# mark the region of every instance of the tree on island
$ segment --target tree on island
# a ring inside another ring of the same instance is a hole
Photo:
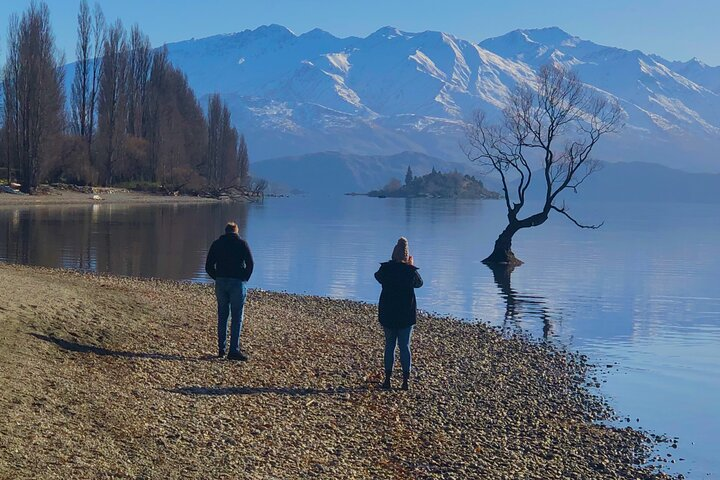
[[[414,177],[414,176],[411,168],[409,164],[408,166],[405,178],[405,183],[406,187],[408,185],[413,181]]]
[[[493,199],[500,198],[499,194],[486,189],[481,181],[472,176],[460,174],[458,171],[445,174],[436,171],[422,176],[414,177],[404,185],[397,179],[393,179],[381,189],[368,192],[368,196],[374,197],[431,198],[456,198]]]
[[[507,213],[508,223],[495,242],[493,251],[483,262],[490,265],[521,265],[512,250],[512,238],[519,230],[544,224],[551,211],[560,213],[579,227],[595,229],[602,225],[585,225],[573,218],[564,203],[558,205],[558,195],[568,188],[576,191],[586,178],[598,169],[598,162],[589,156],[602,135],[616,131],[622,122],[622,111],[617,104],[589,90],[575,74],[560,66],[551,64],[541,67],[533,86],[518,86],[510,96],[509,105],[504,109],[502,122],[489,125],[484,112],[477,112],[466,133],[467,143],[464,150],[469,159],[497,172],[501,179]],[[528,189],[532,183],[541,183],[544,194],[542,208],[522,217]],[[512,176],[518,176],[516,189],[511,187]],[[533,163],[541,165],[539,171],[533,169]]]

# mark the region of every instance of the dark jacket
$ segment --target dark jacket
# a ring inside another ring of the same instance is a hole
[[[249,280],[252,274],[254,266],[253,258],[248,244],[235,233],[226,233],[213,242],[208,253],[205,266],[205,270],[210,277],[214,279],[219,278],[235,278],[245,281]]]
[[[406,328],[416,323],[416,298],[414,289],[423,286],[423,281],[416,267],[401,262],[390,261],[381,263],[380,269],[375,274],[375,278],[383,286],[379,302],[379,321],[383,326],[391,328]]]

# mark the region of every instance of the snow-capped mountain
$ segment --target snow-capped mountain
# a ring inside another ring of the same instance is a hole
[[[246,134],[253,160],[330,150],[373,155],[416,151],[452,160],[463,159],[458,143],[462,141],[464,124],[477,108],[497,117],[513,87],[531,81],[538,67],[552,60],[576,69],[581,79],[602,94],[616,98],[627,114],[627,129],[602,144],[597,156],[608,161],[649,161],[689,170],[720,171],[716,152],[720,149],[720,67],[709,67],[697,61],[672,62],[653,55],[599,45],[568,34],[558,28],[519,30],[475,44],[441,32],[406,33],[388,26],[364,38],[339,38],[319,29],[298,35],[281,26],[272,25],[242,32],[168,44],[170,59],[187,74],[190,83],[200,97],[218,91],[229,103],[235,124]]]

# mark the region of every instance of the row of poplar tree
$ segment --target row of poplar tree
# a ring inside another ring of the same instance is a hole
[[[107,186],[125,183],[141,182],[186,191],[216,190],[232,186],[246,187],[249,181],[249,159],[245,140],[232,125],[228,108],[217,94],[210,95],[206,117],[184,74],[169,62],[167,48],[153,49],[148,38],[136,24],[128,33],[120,20],[108,25],[98,4],[91,10],[86,0],[82,0],[78,15],[76,58],[73,80],[69,94],[65,91],[64,58],[56,48],[47,5],[34,0],[23,14],[10,16],[7,57],[2,74],[2,114],[0,118],[0,154],[8,182],[17,181],[25,192],[33,192],[41,182],[61,182]]]

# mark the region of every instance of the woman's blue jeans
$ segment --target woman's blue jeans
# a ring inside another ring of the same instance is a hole
[[[385,335],[384,365],[386,372],[392,371],[395,358],[395,349],[397,344],[400,351],[400,359],[403,373],[406,377],[410,374],[412,361],[410,347],[413,325],[405,328],[395,328],[383,327]]]
[[[215,281],[215,290],[218,306],[218,349],[223,354],[226,350],[227,328],[228,318],[232,312],[231,326],[230,353],[238,353],[240,348],[240,334],[242,329],[244,304],[247,293],[247,289],[246,282],[239,279],[231,278],[217,278]]]

